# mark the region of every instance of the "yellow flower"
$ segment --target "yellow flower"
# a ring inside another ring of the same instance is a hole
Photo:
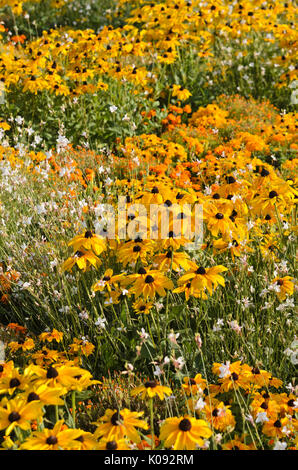
[[[167,418],[161,427],[159,439],[164,442],[164,446],[167,448],[172,448],[175,450],[194,450],[198,446],[203,447],[204,443],[204,438],[207,439],[213,434],[207,423],[203,420],[186,415],[183,417],[179,417]]]
[[[165,396],[166,395],[171,396],[172,392],[171,388],[164,386],[161,385],[157,382],[153,380],[152,381],[148,381],[146,382],[142,385],[133,389],[131,392],[131,396],[141,395],[142,400],[143,399],[147,398],[151,398],[157,395],[161,400],[164,400]]]
[[[181,89],[181,86],[179,85],[175,85],[174,83],[173,87],[173,91],[172,96],[175,97],[177,96],[178,100],[183,101],[187,100],[192,94],[186,89]]]
[[[5,398],[1,401],[0,410],[0,430],[6,430],[4,435],[9,435],[16,426],[24,430],[30,430],[30,421],[38,419],[42,417],[42,403],[35,401],[28,403],[26,401],[22,395],[18,395],[16,398],[9,400]]]
[[[45,332],[39,335],[39,339],[44,342],[47,341],[47,342],[51,342],[55,339],[57,343],[61,342],[63,338],[63,334],[64,333],[60,332],[54,328],[52,332]]]
[[[285,299],[287,295],[293,295],[294,290],[294,286],[293,277],[287,276],[286,276],[282,278],[277,277],[271,282],[272,286],[274,286],[276,294],[277,294],[279,300],[281,301]]]
[[[142,412],[132,412],[126,408],[120,411],[109,409],[107,409],[104,416],[100,418],[100,424],[96,423],[97,424],[97,428],[94,434],[95,438],[100,438],[104,437],[109,441],[117,441],[118,439],[122,439],[126,437],[130,440],[136,443],[139,443],[141,439],[136,429],[136,427],[147,430],[148,428],[146,421],[139,419],[144,413]]]
[[[119,450],[131,450],[127,444],[126,439],[110,440],[106,438],[102,438],[98,443],[96,449],[99,450],[112,450],[110,451]]]
[[[63,420],[59,420],[55,425],[53,429],[44,429],[43,431],[39,431],[33,432],[32,436],[27,439],[21,446],[21,449],[26,450],[65,450],[76,449],[78,445],[76,439],[80,437],[82,433],[82,431],[78,429],[63,429],[64,425]]]
[[[80,269],[84,272],[92,266],[96,268],[100,266],[101,262],[93,252],[89,251],[89,252],[82,249],[77,251],[63,263],[62,268],[62,270],[67,271],[71,271],[74,266],[77,265],[79,269]]]
[[[82,249],[86,250],[93,250],[95,254],[96,255],[100,255],[106,248],[106,241],[90,231],[91,230],[87,230],[86,232],[81,234],[77,236],[72,240],[68,243],[68,246],[72,246],[75,252]]]
[[[202,266],[193,268],[186,273],[179,279],[179,283],[190,282],[191,284],[191,288],[195,291],[202,291],[206,288],[211,296],[214,290],[218,285],[225,286],[224,278],[218,274],[222,272],[227,271],[226,267],[219,265],[209,268],[205,268]]]
[[[173,282],[164,275],[157,270],[147,270],[141,267],[137,275],[133,275],[130,277],[136,279],[133,285],[129,290],[130,293],[134,293],[136,298],[143,294],[145,301],[148,297],[153,299],[157,293],[162,297],[166,295],[165,289],[173,289]]]

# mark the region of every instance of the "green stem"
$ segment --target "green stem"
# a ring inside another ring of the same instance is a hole
[[[73,426],[75,429],[76,425],[76,399],[75,390],[73,390],[72,393],[72,412]]]
[[[150,418],[151,436],[151,445],[152,451],[155,447],[154,430],[154,417],[153,402],[153,398],[150,398],[149,402],[150,414]]]

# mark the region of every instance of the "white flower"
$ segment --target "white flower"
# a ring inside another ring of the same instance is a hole
[[[254,422],[259,423],[263,423],[269,421],[269,419],[266,412],[261,412],[257,414],[256,421]]]
[[[195,406],[195,410],[200,410],[200,411],[205,407],[206,403],[201,396],[197,402],[196,402]]]
[[[160,376],[163,372],[161,368],[158,366],[157,365],[153,374],[156,376]]]
[[[170,333],[169,333],[168,337],[169,341],[173,344],[177,344],[177,343],[176,339],[178,338],[180,334],[179,333],[175,334],[176,333],[172,332]]]
[[[232,320],[234,321],[228,322],[228,323],[231,329],[237,333],[238,334],[242,333],[241,332],[241,329],[244,327],[240,326],[239,326],[238,322],[236,320]]]
[[[287,443],[285,442],[277,441],[275,444],[275,445],[273,449],[274,450],[285,450],[287,446]]]
[[[105,329],[106,325],[105,325],[107,320],[103,317],[98,317],[98,318],[95,323],[95,325],[99,327],[101,329]]]
[[[225,364],[221,364],[221,366],[219,367],[220,375],[219,373],[219,378],[224,378],[230,375],[231,374],[230,369],[230,361],[226,361],[228,362]]]
[[[142,328],[140,333],[139,331],[138,333],[143,340],[148,338],[149,336],[148,332],[147,334],[146,331],[143,329],[145,328]]]
[[[113,113],[117,111],[118,107],[114,105],[111,105],[109,108],[110,112]]]

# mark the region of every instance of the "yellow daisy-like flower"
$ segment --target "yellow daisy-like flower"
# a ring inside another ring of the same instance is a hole
[[[100,424],[97,423],[97,428],[94,434],[95,438],[105,438],[109,441],[116,441],[120,439],[127,438],[135,443],[139,443],[141,439],[136,428],[149,429],[146,421],[139,419],[145,413],[141,412],[132,412],[126,408],[120,411],[109,409],[107,409],[104,416],[100,418]]]
[[[79,269],[80,269],[84,272],[92,266],[96,268],[100,266],[101,262],[93,252],[81,249],[77,251],[63,263],[62,268],[63,271],[71,271],[74,266],[77,265]]]
[[[54,340],[56,340],[56,342],[61,342],[63,338],[63,334],[64,333],[60,332],[54,328],[52,332],[45,332],[40,334],[39,337],[40,341],[44,341],[42,342],[48,341],[46,342],[51,342]]]
[[[69,242],[68,245],[73,247],[74,251],[81,250],[82,248],[88,251],[89,250],[93,250],[93,251],[96,255],[100,255],[106,248],[106,242],[104,239],[93,233],[89,230],[86,231],[86,232],[79,235]]]
[[[157,395],[161,400],[164,400],[165,396],[166,395],[171,396],[172,392],[171,388],[164,386],[161,385],[157,382],[153,380],[152,381],[148,381],[141,385],[141,386],[134,388],[131,392],[131,396],[133,396],[140,395],[141,399],[150,398],[151,398]]]
[[[126,439],[110,440],[106,438],[102,438],[98,443],[96,449],[99,450],[113,450],[111,451],[118,450],[131,450],[127,444]]]
[[[163,441],[166,448],[172,448],[175,450],[194,450],[198,446],[202,447],[204,444],[204,438],[207,439],[213,434],[207,423],[203,420],[186,415],[183,417],[179,417],[167,418],[161,427],[159,439]]]
[[[9,435],[15,427],[19,427],[23,430],[29,430],[31,421],[38,419],[42,417],[42,403],[35,401],[28,403],[20,394],[14,399],[9,400],[5,398],[1,401],[0,410],[0,430],[5,430],[5,435]]]
[[[133,308],[137,315],[138,314],[149,314],[153,304],[152,302],[147,302],[141,299],[139,299],[139,300],[133,303]]]
[[[164,275],[157,270],[147,270],[143,268],[139,268],[138,275],[135,275],[136,279],[133,285],[128,292],[134,293],[136,298],[143,294],[144,299],[150,298],[153,299],[157,293],[162,297],[166,295],[166,289],[173,289],[173,282]]]
[[[225,284],[224,278],[219,274],[223,272],[228,270],[226,267],[220,265],[209,268],[205,268],[202,266],[193,268],[186,273],[179,279],[178,283],[181,284],[190,282],[190,287],[195,291],[202,291],[206,288],[211,296],[214,289],[219,285],[224,286]]]
[[[191,395],[195,395],[201,388],[202,392],[206,387],[206,380],[202,378],[202,374],[197,374],[194,378],[184,377],[182,387],[185,391],[188,396]]]
[[[293,277],[287,276],[281,278],[276,277],[278,278],[273,279],[272,284],[276,289],[277,296],[280,301],[284,300],[287,296],[288,295],[293,295],[294,289]]]
[[[63,420],[59,420],[55,425],[53,429],[45,429],[41,431],[34,432],[31,437],[30,437],[21,445],[21,449],[26,450],[67,450],[71,449],[75,450],[78,443],[74,440],[80,437],[82,431],[78,429],[64,429],[64,424]]]

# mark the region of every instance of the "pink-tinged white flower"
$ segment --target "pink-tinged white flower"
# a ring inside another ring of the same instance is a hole
[[[254,422],[258,423],[262,423],[262,424],[268,421],[269,421],[269,419],[266,412],[261,412],[257,414],[256,421]]]

